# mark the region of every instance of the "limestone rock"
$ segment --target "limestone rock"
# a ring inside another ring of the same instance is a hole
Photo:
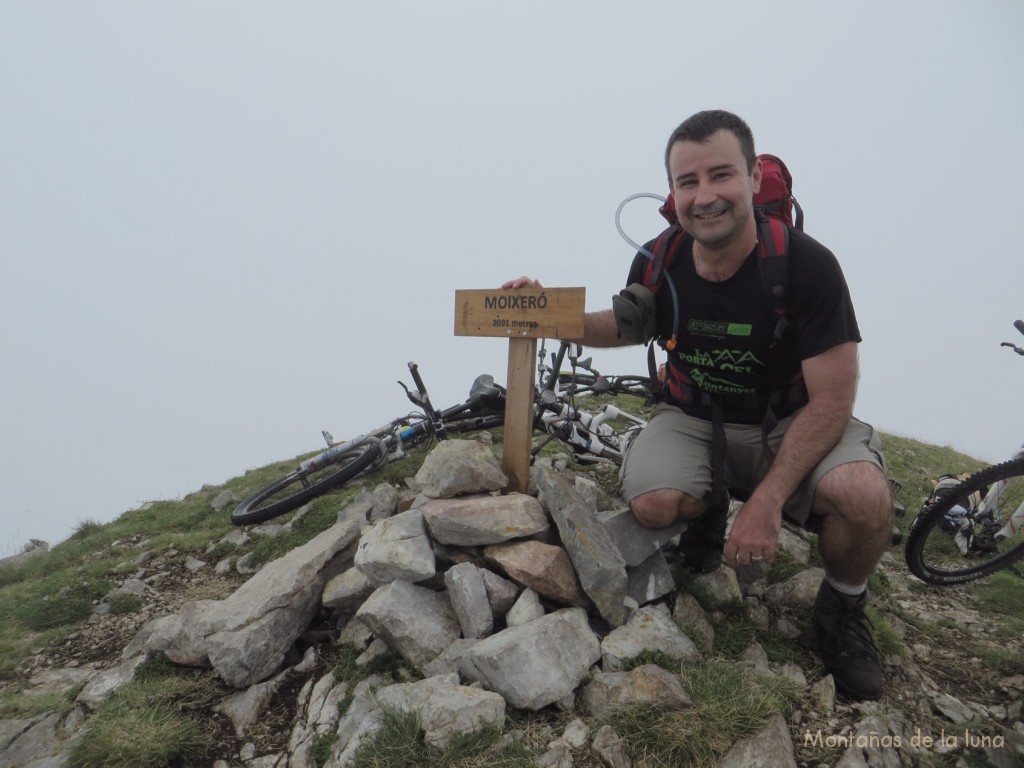
[[[379,637],[415,667],[421,667],[434,659],[460,636],[460,626],[446,596],[426,588],[400,581],[396,581],[377,589],[356,613],[356,618],[363,622]]]
[[[416,476],[416,484],[423,495],[432,498],[448,498],[468,493],[478,493],[501,490],[508,485],[508,480],[493,452],[488,446],[480,442],[469,440],[451,439],[440,442],[428,455]]]
[[[514,707],[536,710],[559,701],[572,694],[590,668],[600,657],[600,642],[589,626],[585,611],[579,608],[566,608],[523,625],[507,629],[477,643],[459,662],[459,669],[466,678],[480,683],[486,688],[502,695]]]

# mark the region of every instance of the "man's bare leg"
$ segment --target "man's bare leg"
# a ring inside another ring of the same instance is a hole
[[[891,541],[892,519],[892,503],[889,487],[881,470],[872,463],[863,461],[839,465],[823,476],[816,489],[814,502],[815,512],[824,515],[817,543],[827,574],[837,581],[854,586],[866,584]]]
[[[645,527],[655,529],[665,528],[679,521],[690,521],[696,519],[708,509],[707,503],[676,489],[665,488],[644,493],[634,498],[630,503],[631,510],[638,523]]]

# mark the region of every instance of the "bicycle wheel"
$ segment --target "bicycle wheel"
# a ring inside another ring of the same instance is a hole
[[[959,484],[943,492],[938,501],[923,510],[911,526],[905,552],[905,559],[911,571],[925,582],[938,585],[954,585],[983,577],[1008,566],[1024,555],[1024,529],[1009,533],[1008,520],[1024,503],[1024,458],[1018,458],[977,472]],[[985,504],[979,507],[975,503],[979,497],[985,498]]]
[[[240,503],[231,514],[232,524],[239,526],[263,522],[288,512],[325,493],[332,488],[349,481],[381,457],[382,441],[372,438],[349,450],[332,457],[326,464],[307,470],[297,470],[261,489]]]

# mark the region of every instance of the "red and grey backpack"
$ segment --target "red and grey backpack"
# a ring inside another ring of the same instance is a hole
[[[789,286],[788,251],[789,238],[788,227],[803,230],[803,212],[792,192],[792,177],[784,162],[774,155],[761,154],[762,176],[760,189],[753,199],[758,230],[759,269],[767,298],[779,319],[773,335],[776,342],[784,336],[792,321],[793,311]],[[647,344],[655,338],[653,298],[666,284],[672,292],[674,311],[673,330],[670,337],[657,340],[669,352],[677,347],[679,331],[679,309],[672,283],[664,279],[686,237],[676,215],[671,194],[658,210],[670,225],[656,239],[650,252],[640,249],[648,258],[641,284],[633,284],[613,298],[613,307],[620,334],[634,342]],[[656,379],[653,348],[651,343],[649,356],[652,379]]]

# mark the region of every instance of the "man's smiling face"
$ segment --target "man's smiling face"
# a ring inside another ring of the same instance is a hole
[[[756,162],[753,169],[748,170],[739,141],[731,131],[721,130],[713,134],[707,142],[678,141],[672,146],[669,153],[669,170],[676,213],[683,228],[693,236],[696,241],[709,250],[719,250],[728,247],[741,239],[748,224],[752,225],[753,195],[759,189],[761,174],[760,160]]]

